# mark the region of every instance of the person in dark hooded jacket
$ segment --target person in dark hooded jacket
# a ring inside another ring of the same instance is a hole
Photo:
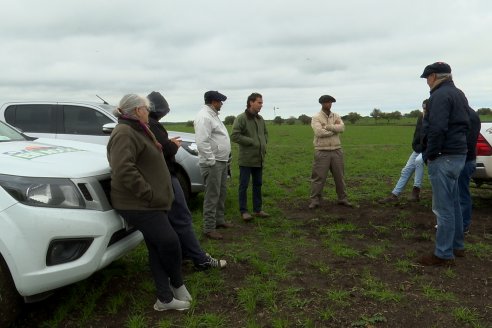
[[[193,229],[192,222],[192,216],[187,205],[185,197],[182,188],[176,175],[175,164],[176,166],[175,156],[181,144],[179,137],[169,138],[168,133],[159,120],[169,113],[170,109],[166,99],[158,92],[153,91],[147,97],[152,104],[149,115],[149,128],[155,136],[157,140],[162,146],[164,157],[171,176],[171,181],[175,196],[171,208],[168,212],[169,221],[177,234],[181,244],[182,254],[184,258],[191,258],[196,268],[202,270],[213,267],[222,268],[226,266],[226,261],[216,259],[203,251]]]

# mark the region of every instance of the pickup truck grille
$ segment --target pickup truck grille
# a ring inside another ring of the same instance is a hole
[[[111,180],[109,177],[108,179],[100,180],[99,182],[103,190],[110,205],[112,206],[111,202],[111,198],[110,194],[111,190]]]

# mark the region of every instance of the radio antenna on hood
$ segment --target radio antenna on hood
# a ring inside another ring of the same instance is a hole
[[[102,98],[96,94],[96,98],[97,97],[101,100],[102,100],[104,104],[109,105],[109,103],[107,102]]]

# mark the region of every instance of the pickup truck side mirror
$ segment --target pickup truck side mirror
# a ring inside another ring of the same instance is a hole
[[[102,128],[104,134],[111,134],[115,127],[116,127],[117,123],[106,123],[108,124],[104,124]]]

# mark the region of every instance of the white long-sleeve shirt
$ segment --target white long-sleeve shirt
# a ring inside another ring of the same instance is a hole
[[[203,165],[210,166],[214,165],[216,161],[228,161],[230,156],[231,148],[230,138],[226,127],[220,119],[216,110],[207,105],[204,105],[197,115],[194,121],[195,137],[198,150],[199,163]]]

